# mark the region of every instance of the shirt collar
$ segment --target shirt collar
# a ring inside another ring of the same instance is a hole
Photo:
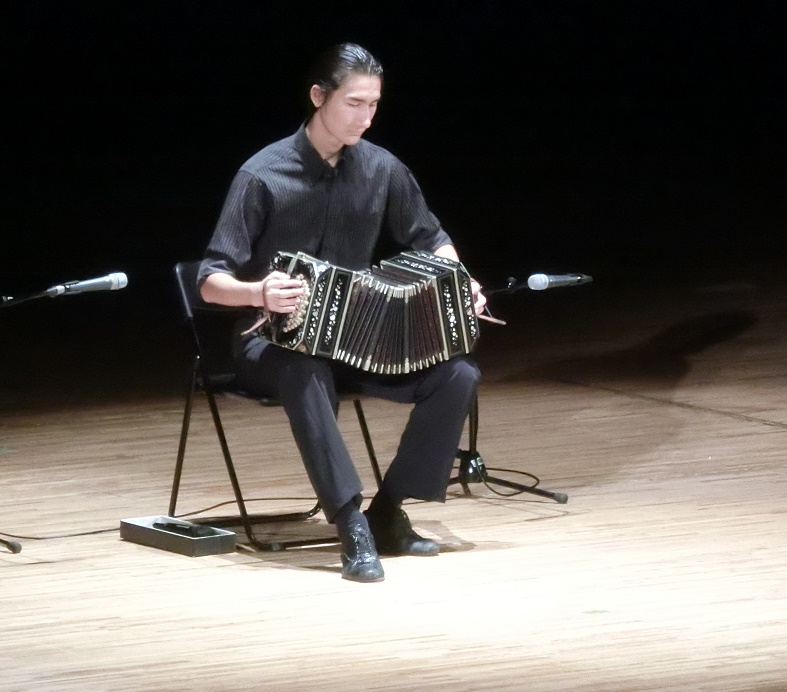
[[[306,122],[304,122],[295,134],[294,146],[300,157],[305,171],[313,185],[315,184],[324,176],[335,176],[354,160],[353,146],[344,146],[336,167],[331,166],[323,160],[310,141],[306,133]]]

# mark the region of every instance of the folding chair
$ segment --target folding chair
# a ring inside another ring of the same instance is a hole
[[[194,356],[189,386],[187,392],[176,464],[174,473],[168,515],[174,517],[176,508],[195,394],[203,391],[207,400],[239,512],[238,517],[219,517],[195,520],[215,527],[242,525],[251,544],[260,550],[282,550],[289,547],[326,543],[325,539],[314,539],[279,541],[262,541],[254,535],[254,526],[258,524],[305,520],[317,514],[321,510],[319,502],[306,511],[289,513],[249,514],[236,472],[217,404],[217,395],[231,393],[254,401],[264,406],[279,406],[275,399],[253,395],[239,388],[234,372],[230,350],[231,328],[240,313],[240,309],[206,303],[200,297],[196,283],[199,261],[177,263],[174,268],[179,300],[186,325],[190,333]],[[352,399],[378,488],[383,481],[360,400],[356,395],[342,394],[340,400]]]

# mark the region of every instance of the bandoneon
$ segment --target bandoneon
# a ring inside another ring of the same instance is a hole
[[[354,271],[335,266],[302,253],[277,252],[272,259],[270,271],[281,271],[303,282],[305,294],[294,313],[270,313],[260,333],[274,344],[305,353],[337,360],[369,372],[385,374],[400,374],[421,370],[440,361],[471,352],[479,338],[479,324],[475,312],[470,278],[462,263],[421,251],[406,251],[367,270]]]

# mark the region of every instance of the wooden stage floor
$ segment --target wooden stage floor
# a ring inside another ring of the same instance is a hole
[[[0,553],[0,688],[4,690],[337,690],[787,690],[787,531],[785,459],[787,452],[787,289],[753,278],[731,281],[715,278],[665,289],[647,281],[614,291],[598,285],[528,296],[499,308],[512,322],[503,332],[487,327],[478,357],[484,369],[479,447],[488,466],[535,473],[544,487],[570,495],[564,506],[529,495],[503,498],[476,484],[468,498],[454,485],[446,505],[411,503],[407,508],[417,528],[443,543],[439,557],[385,559],[386,581],[362,586],[339,579],[339,551],[332,545],[275,553],[246,551],[194,559],[119,540],[120,519],[165,513],[182,412],[183,350],[165,334],[102,313],[105,344],[137,341],[138,351],[86,346],[41,362],[40,326],[9,317],[9,326],[23,343],[38,343],[38,353],[16,348],[5,380],[0,425],[0,530],[21,537],[21,554]],[[312,498],[282,413],[228,399],[222,403],[242,482],[251,496],[271,499],[254,504],[256,510],[308,507]],[[200,404],[195,414],[179,511],[197,510],[232,498],[206,408]],[[407,410],[371,400],[364,405],[381,460],[392,456]],[[339,417],[369,488],[374,485],[350,408]],[[331,535],[323,519],[316,518],[301,526],[274,527],[278,534]],[[64,342],[49,331],[51,350]]]

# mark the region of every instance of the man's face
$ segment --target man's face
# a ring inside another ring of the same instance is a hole
[[[313,86],[310,94],[317,111],[314,117],[319,118],[326,131],[343,145],[352,145],[357,143],[371,124],[381,95],[381,82],[380,77],[351,73],[342,86],[327,96],[318,87]]]

